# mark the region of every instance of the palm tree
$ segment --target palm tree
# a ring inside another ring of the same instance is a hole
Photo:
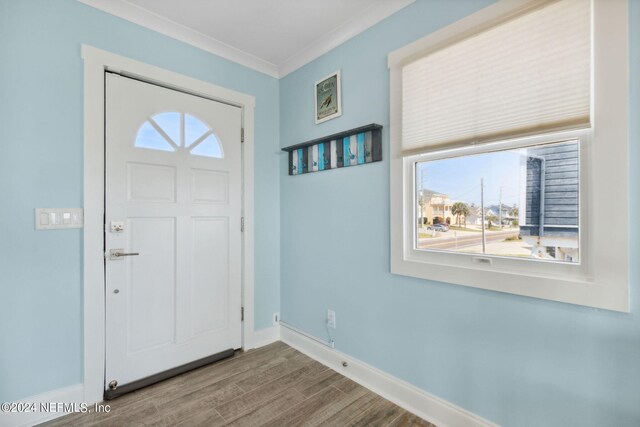
[[[462,216],[466,217],[469,213],[470,212],[469,207],[466,203],[462,202],[457,202],[452,205],[451,213],[457,217],[457,222],[458,228],[460,225],[460,217]]]
[[[492,227],[492,223],[494,223],[498,221],[498,217],[491,211],[485,215],[485,219],[488,223],[486,227],[490,229]]]
[[[511,218],[510,223],[511,226],[519,226],[519,208],[514,204],[510,209],[508,213]]]

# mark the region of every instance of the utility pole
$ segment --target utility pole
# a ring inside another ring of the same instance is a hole
[[[485,216],[484,199],[483,192],[484,194],[483,182],[483,178],[481,178],[481,220],[482,226],[481,224],[482,236],[482,249],[483,249],[482,253],[485,254],[486,252],[486,248],[485,227]]]
[[[502,186],[500,187],[499,196],[499,221],[500,227],[502,230]]]

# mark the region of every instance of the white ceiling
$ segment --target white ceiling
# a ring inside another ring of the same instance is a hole
[[[198,47],[275,77],[282,77],[316,58],[415,1],[411,0],[179,0],[78,0],[84,3]]]

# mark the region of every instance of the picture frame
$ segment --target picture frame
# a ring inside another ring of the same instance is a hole
[[[316,82],[314,86],[315,114],[315,123],[318,124],[342,115],[341,92],[341,76],[340,69],[323,78]]]

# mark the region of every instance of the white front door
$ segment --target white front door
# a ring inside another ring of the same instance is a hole
[[[241,345],[241,125],[241,108],[109,73],[106,80],[106,188],[105,213],[106,289],[106,387],[114,380],[123,385]]]

